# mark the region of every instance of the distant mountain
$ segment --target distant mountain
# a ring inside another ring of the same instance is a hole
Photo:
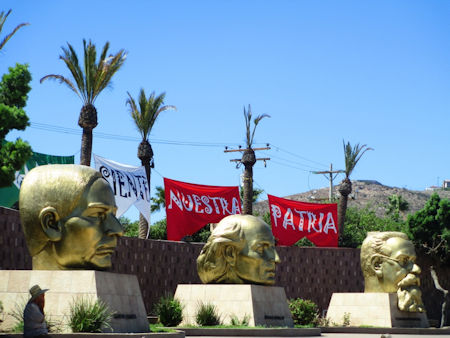
[[[371,180],[356,180],[352,182],[352,193],[349,197],[348,206],[351,207],[363,208],[367,206],[371,209],[375,211],[378,216],[384,216],[386,213],[386,208],[389,203],[388,197],[394,194],[402,196],[409,204],[409,209],[406,213],[414,213],[423,208],[430,195],[434,192],[438,193],[440,197],[450,199],[450,191],[446,190],[426,191],[415,191],[402,188],[385,186],[377,181]],[[278,196],[291,200],[307,202],[324,202],[328,201],[329,189],[328,187],[288,196]],[[253,211],[261,215],[269,211],[267,199],[264,201],[258,202],[253,205]],[[338,190],[338,186],[334,186],[334,197],[339,196]]]

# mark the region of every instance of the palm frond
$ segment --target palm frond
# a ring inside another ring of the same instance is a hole
[[[252,116],[251,107],[249,103],[248,108],[247,112],[244,105],[244,115],[246,126],[246,138],[247,148],[251,148],[252,143],[251,138],[251,120]]]
[[[270,117],[270,115],[266,114],[262,114],[258,116],[254,119],[254,126],[251,138],[251,144],[253,144],[254,136],[256,128],[258,124],[262,119],[266,117]]]
[[[343,141],[345,161],[345,172],[347,179],[353,171],[356,166],[356,165],[366,151],[373,150],[375,149],[369,147],[368,148],[366,144],[360,145],[359,143],[352,147],[350,143],[350,142],[345,143],[345,141]]]
[[[45,80],[50,79],[57,81],[61,84],[62,83],[66,84],[71,90],[72,90],[82,99],[79,92],[72,82],[68,79],[60,75],[54,74],[49,74],[51,75],[44,76],[44,77],[40,79],[40,83],[43,83]]]
[[[252,116],[251,107],[249,103],[247,112],[244,105],[244,114],[246,126],[246,139],[247,147],[249,150],[252,146],[256,129],[256,128],[258,124],[262,119],[266,117],[270,117],[271,116],[267,114],[263,114],[259,115],[253,120],[254,124],[253,131],[251,131],[251,124]]]
[[[80,66],[77,54],[73,47],[67,42],[68,48],[62,47],[63,53],[60,57],[64,62],[71,73],[74,80],[78,88],[80,95],[79,95],[83,102],[85,104],[89,103],[85,88],[85,77],[83,72]]]
[[[148,137],[156,120],[160,113],[166,110],[172,109],[176,110],[176,107],[170,105],[166,106],[162,106],[163,102],[164,104],[165,93],[156,96],[155,91],[151,93],[147,99],[144,89],[141,89],[140,91],[138,103],[139,103],[139,107],[137,106],[135,101],[128,92],[129,98],[126,103],[130,105],[130,110],[132,117],[139,132],[144,140],[148,140]]]
[[[9,39],[21,28],[25,26],[29,25],[29,23],[22,23],[17,26],[14,29],[10,34],[6,34],[8,35],[0,42],[0,50],[1,50]],[[9,16],[12,11],[11,9],[6,12],[6,15],[4,11],[3,10],[0,14],[0,33],[1,33],[5,22],[6,22],[7,17]]]
[[[91,40],[87,41],[83,38],[83,49],[84,63],[81,67],[77,54],[71,44],[67,43],[67,47],[62,47],[63,52],[60,56],[68,68],[73,78],[75,84],[78,89],[77,94],[82,100],[84,104],[93,104],[98,96],[111,82],[112,76],[118,71],[125,61],[126,55],[125,51],[122,49],[115,55],[107,57],[110,42],[106,42],[103,48],[98,62],[96,61],[97,57],[96,47]]]
[[[121,68],[125,61],[127,56],[126,51],[122,49],[114,55],[112,55],[107,58],[103,60],[99,61],[97,75],[95,90],[93,100],[95,100],[99,93],[104,89],[109,86],[111,86],[111,79],[117,71]]]

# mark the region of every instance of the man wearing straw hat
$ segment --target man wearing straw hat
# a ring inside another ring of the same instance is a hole
[[[44,337],[48,336],[48,331],[47,326],[45,320],[44,308],[45,304],[45,293],[49,289],[41,289],[39,285],[35,285],[29,289],[31,297],[26,306],[24,310],[24,337]]]

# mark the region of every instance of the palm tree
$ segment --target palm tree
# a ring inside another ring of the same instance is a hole
[[[344,230],[344,225],[345,217],[347,206],[348,197],[352,191],[352,185],[349,177],[364,153],[369,150],[373,150],[373,148],[370,148],[365,145],[360,145],[359,143],[352,147],[348,141],[346,145],[344,141],[343,141],[345,161],[345,177],[339,186],[340,199],[339,206],[339,232],[341,237]]]
[[[156,197],[151,197],[152,204],[151,207],[151,213],[162,210],[161,209],[161,208],[165,208],[165,190],[164,188],[160,186],[156,186]]]
[[[12,32],[7,35],[6,36],[0,43],[0,51],[8,41],[18,30],[24,26],[26,26],[30,24],[28,23],[22,23],[17,26],[16,26]],[[0,14],[0,34],[1,32],[4,24],[7,18],[11,12],[11,8],[5,15],[5,12],[3,10]]]
[[[249,104],[247,112],[244,106],[244,115],[246,126],[246,148],[241,159],[241,163],[244,164],[243,191],[243,214],[252,214],[253,188],[253,167],[256,162],[255,152],[252,148],[254,137],[255,131],[258,124],[264,117],[271,117],[267,114],[262,114],[258,116],[254,119],[254,124],[253,131],[251,131],[251,122],[252,116],[251,107]]]
[[[150,187],[151,167],[154,167],[152,148],[148,140],[148,138],[155,122],[161,112],[171,109],[176,110],[176,106],[169,105],[163,106],[164,102],[165,92],[156,97],[155,92],[151,93],[147,100],[144,89],[141,89],[139,94],[138,105],[132,96],[128,92],[128,98],[126,102],[130,107],[130,113],[142,138],[138,148],[138,152],[137,156],[141,160],[141,164],[145,167],[149,190],[150,192]],[[139,238],[147,238],[149,224],[141,213],[140,215],[139,226]]]
[[[68,48],[62,47],[63,55],[60,55],[60,59],[63,60],[70,71],[74,82],[61,75],[51,74],[43,77],[40,81],[41,83],[49,78],[65,84],[82,100],[83,104],[79,117],[78,124],[83,130],[81,146],[80,164],[90,166],[92,147],[92,131],[97,125],[97,111],[94,105],[95,100],[103,90],[111,84],[111,79],[116,72],[122,67],[127,56],[126,52],[122,49],[114,55],[107,56],[109,45],[109,41],[105,44],[98,61],[96,61],[97,56],[96,47],[90,40],[88,44],[83,38],[84,56],[84,68],[80,67],[77,54],[71,45],[67,42]]]

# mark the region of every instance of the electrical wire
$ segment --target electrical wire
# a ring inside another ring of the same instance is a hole
[[[237,143],[229,143],[207,142],[185,141],[151,138],[149,142],[157,144],[177,145],[184,146],[212,147],[219,147],[223,148],[228,145],[239,146]],[[42,123],[32,122],[30,128],[61,133],[77,135],[81,135],[82,131],[77,129],[58,126],[47,124]],[[126,141],[135,142],[139,142],[143,139],[140,138],[121,135],[98,132],[93,131],[93,135],[96,137],[106,139]]]
[[[263,155],[270,156],[272,160],[274,158],[275,158],[281,161],[288,162],[291,164],[297,165],[300,166],[307,168],[310,168],[307,170],[312,170],[310,169],[317,170],[322,170],[322,168],[314,167],[307,164],[302,163],[293,161],[291,160],[280,157],[271,153],[270,154],[266,152],[262,152]]]
[[[309,159],[305,157],[291,152],[275,145],[271,144],[272,147],[279,151],[285,152],[286,153],[292,156],[305,160],[309,162],[314,163],[321,166],[328,168],[328,165],[324,164],[323,163],[312,160]]]

